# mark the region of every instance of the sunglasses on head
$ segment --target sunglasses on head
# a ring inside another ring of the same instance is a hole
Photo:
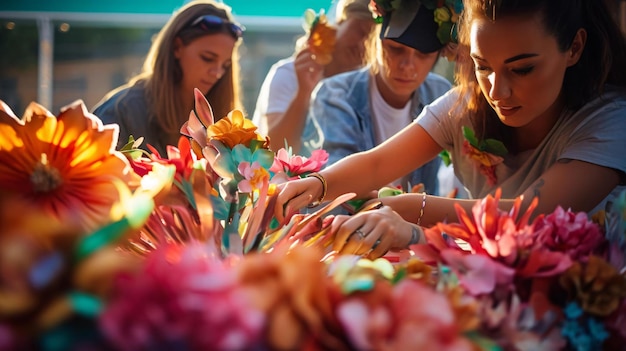
[[[196,27],[196,26],[208,31],[212,31],[220,29],[225,28],[229,31],[231,35],[236,38],[241,38],[245,29],[243,26],[238,25],[220,17],[213,15],[205,15],[200,17],[199,17],[191,23],[190,27]]]

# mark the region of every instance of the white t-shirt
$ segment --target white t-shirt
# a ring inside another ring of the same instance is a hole
[[[411,105],[411,99],[408,100],[404,107],[400,108],[393,107],[388,104],[381,95],[376,83],[376,79],[371,79],[370,100],[371,101],[372,113],[374,117],[374,131],[376,144],[380,144],[411,123],[413,116],[410,115]]]
[[[260,89],[255,109],[252,120],[258,128],[258,132],[263,135],[267,135],[268,131],[268,123],[266,115],[273,113],[282,113],[286,112],[298,89],[298,83],[294,65],[294,57],[289,57],[276,62],[270,69]]]
[[[473,127],[466,114],[449,114],[450,109],[454,106],[459,98],[457,89],[453,89],[426,107],[416,120],[431,136],[439,145],[450,152],[456,175],[465,186],[473,198],[481,198],[495,191],[498,187],[502,189],[502,198],[514,198],[520,195],[551,166],[561,159],[573,159],[612,168],[622,172],[622,179],[626,178],[626,158],[621,154],[626,147],[626,94],[607,85],[603,96],[592,100],[570,116],[565,118],[560,118],[537,148],[517,155],[504,155],[504,162],[496,166],[497,183],[491,186],[473,161],[463,155],[463,137],[462,126]],[[613,197],[626,188],[622,182],[592,213],[603,206],[607,199]]]

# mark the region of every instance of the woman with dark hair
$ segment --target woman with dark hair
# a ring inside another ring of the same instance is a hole
[[[212,0],[196,0],[188,3],[174,14],[160,31],[153,43],[144,63],[142,72],[133,78],[126,84],[108,93],[95,107],[93,113],[105,123],[117,123],[120,128],[118,148],[126,144],[130,135],[137,139],[144,136],[144,146],[150,144],[164,156],[166,145],[177,145],[181,127],[188,119],[194,103],[194,88],[200,89],[210,103],[216,118],[222,118],[234,109],[241,109],[238,57],[237,49],[242,40],[243,28],[235,22],[229,7]]]
[[[398,7],[383,14],[379,36],[369,52],[368,66],[362,69],[341,74],[322,80],[314,92],[302,136],[301,154],[308,155],[312,150],[321,148],[329,153],[327,167],[351,154],[368,150],[380,144],[411,123],[424,107],[448,91],[452,86],[448,80],[438,74],[431,72],[448,40],[444,43],[437,37],[438,25],[435,21],[434,11],[413,0],[399,1]],[[441,162],[438,157],[418,168],[393,180],[389,185],[411,191],[411,186],[421,184],[429,194],[438,194],[438,173]]]
[[[539,202],[534,214],[551,212],[558,206],[591,213],[603,207],[606,201],[623,190],[626,183],[626,158],[621,154],[626,146],[626,41],[603,2],[594,0],[466,0],[460,21],[457,87],[425,108],[415,122],[383,144],[369,151],[352,155],[310,178],[288,182],[283,186],[276,205],[276,215],[283,220],[283,207],[289,213],[314,201],[331,199],[347,192],[354,192],[362,196],[434,158],[444,149],[451,155],[456,175],[475,199],[502,190],[501,207],[506,210],[512,206],[515,197],[523,196],[522,211],[536,197]],[[422,194],[407,194],[383,199],[385,208],[349,217],[338,215],[336,249],[342,252],[366,253],[378,242],[370,256],[380,256],[390,249],[406,248],[407,244],[423,241],[419,225],[428,225],[443,221],[457,221],[454,203],[469,211],[475,201],[444,198]]]

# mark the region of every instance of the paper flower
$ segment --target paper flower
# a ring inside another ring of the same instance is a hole
[[[356,348],[360,350],[448,350],[452,351],[473,350],[473,344],[462,335],[456,324],[455,315],[446,297],[421,283],[410,280],[403,280],[384,294],[379,293],[376,299],[365,299],[356,295],[349,298],[341,304],[337,313]],[[385,286],[381,282],[380,289]]]
[[[307,9],[305,12],[305,30],[309,33],[307,43],[315,62],[321,65],[326,65],[332,61],[332,57],[335,47],[337,29],[328,23],[327,17],[323,10],[317,15],[313,9]]]
[[[618,273],[615,268],[599,257],[594,256],[590,256],[587,263],[576,262],[560,277],[559,282],[566,290],[571,298],[578,303],[581,308],[586,312],[598,316],[607,316],[614,312],[620,305],[621,301],[626,297],[626,277]]]
[[[298,155],[293,155],[290,147],[289,151],[283,148],[282,148],[276,152],[273,164],[270,169],[270,171],[276,174],[283,172],[287,175],[287,179],[290,180],[296,179],[310,173],[320,171],[325,164],[327,163],[329,155],[326,151],[321,149],[313,150],[310,157],[306,157]]]
[[[251,164],[247,162],[243,162],[239,164],[238,169],[239,173],[243,176],[244,179],[238,183],[238,187],[239,191],[243,192],[250,193],[257,191],[262,188],[263,184],[269,182],[270,175],[268,171],[261,166],[259,162],[255,162]]]
[[[61,109],[61,113],[56,117],[39,104],[32,103],[28,106],[23,117],[19,120],[6,105],[0,103],[0,188],[16,194],[30,202],[33,207],[40,208],[54,217],[66,221],[74,221],[86,232],[93,230],[106,223],[109,219],[110,207],[120,198],[112,181],[117,178],[126,184],[132,180],[133,174],[125,157],[114,149],[117,142],[118,127],[114,125],[104,125],[97,117],[88,113],[82,101],[78,101]]]
[[[419,245],[414,246],[417,251],[423,251],[427,255],[433,256],[432,250],[440,253],[446,249],[453,249],[465,254],[475,254],[486,255],[506,266],[515,269],[516,276],[527,277],[540,277],[553,276],[566,270],[571,265],[572,261],[564,252],[554,251],[542,246],[538,239],[543,231],[550,230],[545,226],[538,230],[528,221],[537,204],[537,199],[533,200],[524,214],[518,218],[521,205],[521,198],[517,198],[509,213],[498,208],[501,192],[499,188],[494,197],[489,195],[475,204],[469,216],[460,205],[455,206],[460,223],[438,223],[433,227],[425,230],[425,235],[429,243],[426,250],[421,250]],[[465,241],[469,244],[469,251],[460,248],[454,239]]]
[[[463,134],[466,140],[463,143],[463,154],[473,161],[481,173],[487,177],[488,184],[493,185],[497,184],[496,167],[504,161],[503,157],[508,152],[503,143],[494,139],[488,139],[480,141],[476,137],[471,129],[463,126]]]
[[[102,327],[109,340],[120,350],[143,350],[156,348],[198,350],[235,350],[252,349],[259,344],[264,318],[263,313],[250,304],[250,299],[245,289],[239,284],[236,269],[227,261],[219,260],[220,254],[214,247],[198,244],[192,244],[185,246],[163,246],[149,255],[142,271],[137,275],[120,277],[117,293],[109,304],[100,318]]]
[[[276,250],[266,254],[251,254],[241,261],[239,267],[240,283],[248,288],[251,304],[267,314],[266,337],[267,346],[271,349],[282,350],[319,349],[338,350],[347,349],[346,342],[343,338],[343,332],[334,314],[333,301],[337,293],[330,279],[325,272],[325,264],[320,261],[322,255],[318,250],[301,246],[289,251]]]
[[[604,237],[599,228],[596,224],[589,220],[587,214],[584,212],[575,213],[570,211],[565,211],[562,207],[558,206],[553,212],[544,217],[538,219],[535,223],[535,230],[540,234],[537,240],[544,247],[552,251],[556,251],[565,253],[573,260],[585,259],[600,247],[605,241]]]
[[[210,140],[217,140],[221,142],[231,149],[236,145],[250,146],[250,142],[253,140],[263,141],[269,144],[268,140],[255,132],[257,128],[252,121],[244,117],[243,113],[238,110],[233,110],[225,117],[207,127],[207,138]]]

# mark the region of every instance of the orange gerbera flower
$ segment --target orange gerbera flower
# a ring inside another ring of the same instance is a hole
[[[119,128],[115,125],[104,126],[100,120],[88,112],[83,102],[79,100],[61,109],[61,113],[56,117],[42,106],[34,102],[29,105],[21,119],[17,118],[8,106],[0,100],[0,190],[19,195],[48,214],[63,221],[71,221],[87,232],[109,221],[111,207],[118,199],[119,195],[112,180],[116,178],[128,183],[134,175],[125,156],[115,150]]]
[[[238,110],[233,110],[224,118],[207,127],[207,138],[210,140],[218,140],[231,149],[238,144],[242,144],[249,148],[251,140],[257,140],[264,141],[267,145],[269,142],[255,131],[257,128],[252,121],[244,117],[243,113]]]
[[[336,28],[328,23],[326,15],[322,13],[318,15],[312,24],[307,42],[314,57],[314,59],[318,64],[325,65],[332,61],[332,55],[334,51],[336,42]]]

